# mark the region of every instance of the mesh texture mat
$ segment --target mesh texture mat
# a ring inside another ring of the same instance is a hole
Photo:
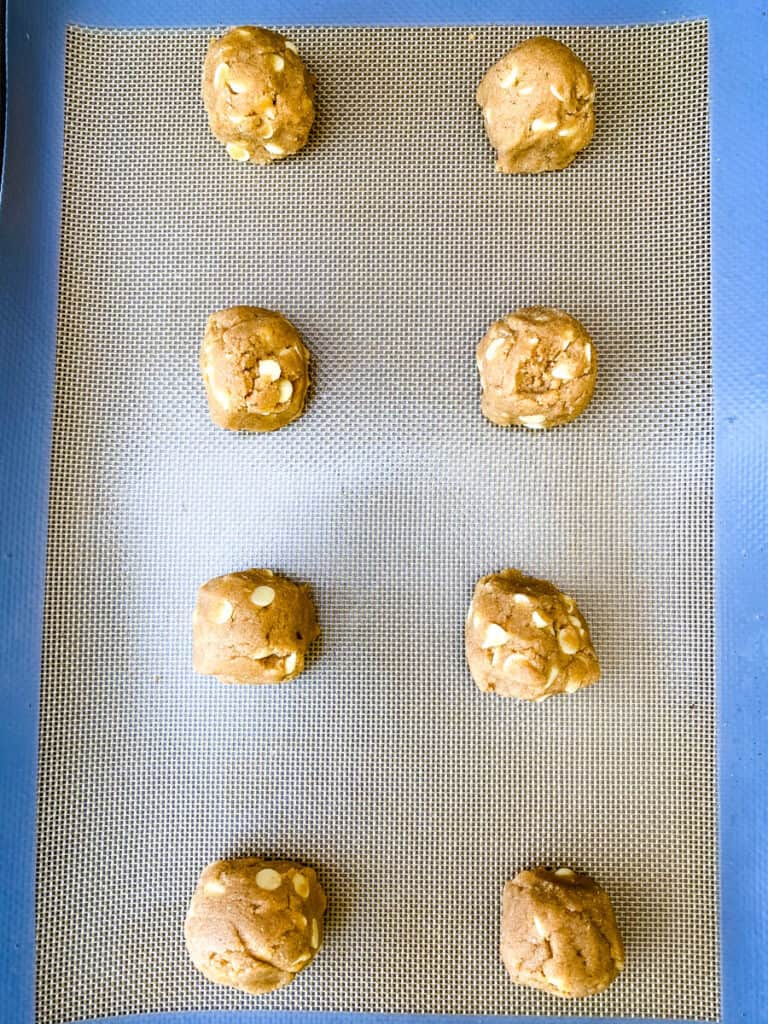
[[[636,28],[552,30],[582,56],[597,79],[597,134],[588,152],[564,173],[530,177],[497,176],[473,93],[486,67],[532,28],[290,29],[319,84],[319,115],[310,146],[300,157],[266,169],[234,164],[209,134],[198,91],[208,31],[68,31],[60,304],[42,693],[38,887],[38,1021],[50,1024],[96,1015],[177,1009],[266,1008],[717,1018],[719,1007],[711,492],[713,454],[710,343],[707,28],[696,22]],[[318,867],[329,897],[326,944],[314,965],[286,990],[259,1000],[206,983],[187,961],[181,928],[201,866],[214,858],[253,854],[299,858]],[[552,579],[577,599],[590,624],[605,676],[592,690],[534,706],[480,694],[467,676],[462,625],[476,577],[507,565]],[[497,955],[501,885],[522,866],[570,864],[595,876],[612,895],[627,947],[627,970],[604,995],[570,1004],[510,984]],[[190,618],[197,586],[212,575],[264,565],[312,583],[324,634],[308,673],[286,687],[225,687],[190,671]],[[548,434],[493,427],[480,416],[474,347],[492,320],[520,304],[562,305],[587,325],[600,355],[594,404],[575,424]],[[235,302],[280,308],[302,329],[314,358],[314,385],[305,417],[273,436],[232,435],[210,424],[196,365],[207,313]]]

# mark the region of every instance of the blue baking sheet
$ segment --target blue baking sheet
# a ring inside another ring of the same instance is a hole
[[[39,683],[55,350],[62,149],[64,37],[67,22],[115,27],[205,25],[220,23],[369,24],[478,24],[482,23],[623,24],[708,17],[710,24],[712,143],[713,307],[716,450],[715,467],[715,535],[723,1016],[725,1023],[768,1021],[768,866],[763,851],[768,841],[768,632],[766,505],[768,493],[768,341],[765,316],[768,137],[768,6],[751,0],[666,3],[536,2],[397,0],[384,6],[370,0],[323,2],[209,3],[181,0],[119,2],[8,0],[6,144],[0,200],[0,462],[3,493],[0,514],[0,871],[3,891],[0,920],[6,951],[0,969],[0,1021],[18,1024],[34,1020],[35,814]],[[350,1021],[350,1014],[244,1013],[152,1014],[138,1019],[155,1024],[234,1024],[252,1020],[310,1024]],[[386,1018],[368,1015],[370,1024]]]

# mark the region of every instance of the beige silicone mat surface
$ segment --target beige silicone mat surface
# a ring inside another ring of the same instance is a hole
[[[303,155],[270,168],[235,165],[209,134],[198,93],[209,31],[68,31],[60,295],[41,723],[38,894],[38,1021],[50,1024],[91,1016],[157,1010],[258,1007],[382,1011],[716,1018],[719,1006],[711,525],[712,431],[708,209],[707,29],[704,22],[635,28],[551,30],[585,59],[597,81],[597,132],[592,147],[567,172],[533,177],[497,176],[473,95],[485,67],[534,28],[290,29],[319,84],[317,126]],[[214,858],[253,854],[300,858],[317,866],[329,897],[326,943],[314,966],[287,989],[258,1001],[203,981],[186,958],[181,925],[201,866]],[[464,665],[462,629],[473,584],[479,575],[508,565],[548,577],[577,598],[590,623],[605,675],[591,691],[531,706],[477,692]],[[510,984],[496,955],[502,883],[523,866],[569,864],[593,874],[612,894],[627,947],[627,970],[604,996],[570,1004]],[[256,565],[311,581],[324,633],[309,672],[285,688],[230,688],[190,671],[190,618],[197,586],[211,576]],[[601,357],[597,396],[580,421],[549,434],[493,427],[480,416],[474,348],[490,321],[519,304],[563,305],[589,327]],[[314,355],[314,385],[306,416],[273,436],[233,436],[210,423],[196,363],[207,313],[234,302],[282,309],[301,328]]]

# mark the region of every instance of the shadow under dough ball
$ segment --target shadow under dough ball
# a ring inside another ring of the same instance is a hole
[[[525,575],[514,568],[482,577],[476,584],[465,625],[466,656],[472,678],[480,690],[534,702],[539,702],[560,693],[569,694],[595,683],[600,678],[600,666],[592,644],[587,624],[573,599],[549,582]]]
[[[244,26],[231,29],[223,36],[210,42],[203,69],[202,95],[212,133],[224,145],[231,159],[264,165],[296,153],[305,145],[314,120],[314,78],[305,67],[294,44],[278,33],[260,27]]]
[[[235,306],[212,314],[208,320],[200,352],[200,366],[212,420],[224,429],[265,432],[277,430],[301,416],[309,382],[309,353],[298,330],[280,313],[257,307]]]
[[[266,569],[252,569],[213,578],[199,588],[193,616],[193,669],[199,674],[216,676],[221,682],[249,684],[282,683],[293,679],[303,672],[307,648],[321,633],[308,586],[297,584]]]
[[[476,356],[482,391],[481,410],[486,418],[500,426],[518,425],[533,429],[544,429],[562,425],[575,419],[586,409],[593,395],[597,373],[597,356],[593,342],[586,330],[574,317],[559,309],[537,306],[518,309],[492,324],[478,346]]]
[[[312,961],[322,943],[322,919],[327,900],[313,869],[291,861],[268,861],[252,858],[213,862],[203,870],[190,904],[185,924],[185,937],[188,951],[195,967],[213,982],[259,995],[287,985]]]
[[[589,877],[564,867],[553,871],[540,867],[519,874],[505,885],[503,895],[500,951],[503,962],[514,983],[545,991],[563,998],[585,997],[601,992],[613,982],[624,966],[624,950],[610,899],[603,889]]]
[[[530,39],[513,48],[488,70],[477,89],[476,99],[482,110],[486,133],[497,154],[496,169],[503,173],[535,173],[566,168],[590,142],[594,131],[594,84],[589,70],[567,46],[551,38],[541,36]]]

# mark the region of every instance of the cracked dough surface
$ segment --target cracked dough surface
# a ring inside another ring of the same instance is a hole
[[[203,67],[202,95],[212,133],[223,144],[232,160],[267,164],[298,152],[305,145],[314,120],[314,77],[307,71],[294,45],[278,33],[259,27],[243,26],[232,29],[220,38],[211,40]]]
[[[200,674],[216,676],[222,682],[255,684],[280,683],[293,679],[303,671],[307,648],[320,632],[308,586],[297,584],[266,569],[252,569],[211,579],[200,587],[193,615],[193,668]]]
[[[597,355],[591,338],[579,321],[562,310],[548,307],[536,306],[518,309],[492,324],[477,347],[477,363],[482,388],[481,411],[486,418],[499,425],[519,425],[534,429],[544,429],[565,424],[579,416],[587,407],[593,395],[597,372]]]
[[[258,995],[287,985],[312,961],[322,943],[322,918],[326,905],[326,898],[313,869],[291,861],[268,861],[254,858],[213,862],[203,870],[190,904],[185,924],[185,937],[188,951],[194,964],[209,980]]]
[[[204,382],[210,415],[213,421],[226,429],[259,432],[273,431],[295,420],[302,414],[309,381],[309,353],[298,331],[282,314],[258,307],[236,306],[213,313],[208,320],[200,352],[200,367]]]
[[[541,701],[558,693],[572,693],[597,681],[600,675],[600,666],[592,644],[587,624],[573,599],[549,582],[525,575],[514,568],[482,577],[476,585],[465,625],[466,656],[472,677],[480,690],[531,701]]]
[[[565,45],[551,38],[541,36],[529,39],[511,50],[489,69],[479,85],[476,98],[482,110],[486,133],[497,154],[496,168],[503,173],[534,173],[565,168],[590,142],[594,129],[594,86],[591,74],[579,58]]]
[[[610,984],[624,967],[624,952],[610,899],[603,889],[589,877],[566,868],[553,871],[540,867],[519,874],[504,886],[501,928],[501,957],[514,983],[543,990],[564,998],[582,997],[600,993]]]

